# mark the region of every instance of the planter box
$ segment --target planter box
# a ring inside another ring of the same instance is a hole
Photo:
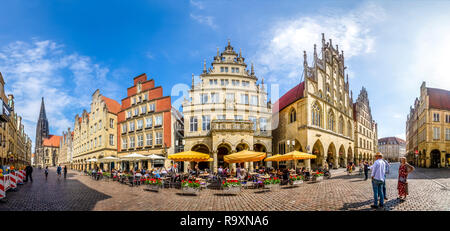
[[[303,184],[303,180],[295,180],[297,181],[293,181],[292,185],[298,185]]]
[[[280,188],[280,184],[268,184],[264,185],[264,188],[267,189],[274,190],[278,190]]]
[[[200,191],[200,187],[196,188],[190,187],[182,187],[182,193],[185,194],[194,194],[198,195]]]
[[[147,187],[148,190],[159,192],[159,190],[161,187],[161,185],[156,185],[148,184]]]
[[[318,176],[320,177],[314,177],[312,178],[314,182],[319,182],[323,180],[323,176]]]
[[[243,187],[240,186],[226,186],[228,187],[223,187],[223,189],[224,193],[233,194],[237,194],[241,192],[241,188]]]

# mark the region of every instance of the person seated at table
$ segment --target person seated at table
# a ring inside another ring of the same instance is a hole
[[[141,177],[142,175],[141,171],[139,169],[135,174],[136,177]]]
[[[163,169],[161,171],[161,175],[164,177],[168,175],[168,171],[167,170],[164,166]]]

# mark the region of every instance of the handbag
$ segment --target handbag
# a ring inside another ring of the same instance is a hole
[[[399,177],[399,179],[398,180],[403,183],[408,183],[406,181],[406,177]]]

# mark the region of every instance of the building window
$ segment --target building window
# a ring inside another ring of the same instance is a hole
[[[265,132],[267,129],[267,119],[265,118],[260,118],[260,131],[261,131]]]
[[[232,80],[232,85],[235,86],[239,86],[240,82],[239,80]]]
[[[320,108],[317,103],[314,103],[311,109],[312,117],[311,115],[312,125],[314,125],[320,127],[321,127],[321,112]]]
[[[435,122],[439,122],[439,113],[433,113],[433,121]]]
[[[435,140],[439,140],[440,138],[440,128],[438,127],[433,127],[433,139]]]
[[[162,126],[163,121],[162,120],[162,115],[158,115],[156,116],[155,117],[155,126]]]
[[[350,122],[351,121],[348,121],[347,132],[348,133],[347,136],[351,138],[352,138],[352,126]]]
[[[200,94],[201,98],[201,104],[206,104],[208,101],[208,94]]]
[[[330,110],[328,114],[328,129],[334,131],[335,129],[335,118],[334,114],[332,110]]]
[[[153,134],[151,133],[147,134],[146,135],[146,145],[149,146],[153,145]]]
[[[136,98],[132,98],[132,104],[136,104]]]
[[[227,99],[226,97],[227,102],[234,102],[235,100],[235,94],[233,93],[227,93],[227,97],[226,95]]]
[[[229,84],[229,80],[227,79],[221,79],[221,85],[223,86],[227,86]]]
[[[235,115],[234,117],[236,118],[234,119],[240,121],[243,120],[243,116],[241,115]]]
[[[114,119],[110,119],[110,128],[114,128]]]
[[[211,102],[214,103],[219,103],[219,94],[217,93],[211,93]]]
[[[242,86],[245,87],[246,87],[250,85],[250,82],[248,81],[242,81]]]
[[[339,129],[339,133],[343,135],[344,133],[344,121],[342,115],[339,120],[339,125],[338,123]]]
[[[109,143],[112,147],[114,144],[114,136],[115,135],[111,134],[109,136]]]
[[[102,144],[102,137],[101,134],[98,138],[99,142],[99,146],[103,145]]]
[[[127,118],[126,116],[127,119],[131,117],[131,111],[127,111]]]
[[[137,136],[138,138],[138,147],[142,147],[143,145],[143,135],[139,135]]]
[[[151,103],[153,104],[149,104],[149,112],[151,112],[155,111],[155,104]]]
[[[137,106],[134,110],[134,116],[138,116],[139,112],[139,108]]]
[[[122,133],[126,133],[127,131],[127,124],[122,124]]]
[[[220,67],[221,72],[224,72],[224,67]]]
[[[239,73],[239,68],[235,68],[235,72],[238,73]]]
[[[249,95],[247,94],[241,94],[241,104],[249,104]]]
[[[257,122],[257,118],[252,116],[250,116],[248,117],[251,122],[253,122],[253,130],[256,130]]]
[[[146,128],[149,128],[153,126],[152,123],[153,119],[152,121],[152,117],[147,117],[146,120]]]
[[[292,109],[289,115],[289,122],[292,123],[296,121],[296,113],[295,109]]]
[[[450,115],[446,115],[446,121],[445,119],[446,123],[450,123]]]
[[[226,115],[217,115],[217,119],[220,120],[225,120],[226,119]]]
[[[141,114],[145,114],[147,111],[147,106],[145,105],[141,107]]]
[[[127,138],[125,137],[126,138],[122,138],[122,148],[124,149],[128,148],[127,145]]]
[[[252,96],[251,99],[251,105],[253,105],[257,106],[258,104],[258,96]]]
[[[156,143],[154,144],[158,145],[162,145],[162,132],[156,132]]]
[[[130,148],[134,148],[135,146],[135,137],[133,136],[131,137],[130,138]]]
[[[97,138],[94,138],[94,148],[98,147],[97,146]]]
[[[209,131],[210,129],[210,116],[208,115],[206,116],[202,116],[202,130],[205,131]]]
[[[450,140],[450,128],[446,128],[445,131],[445,138],[447,141]]]
[[[193,132],[198,130],[198,124],[197,117],[191,117],[190,120],[190,132]]]
[[[137,123],[137,130],[141,130],[143,127],[143,120],[141,119],[142,120],[138,120]]]
[[[225,72],[228,72],[228,67],[225,67]]]
[[[131,123],[130,121],[130,131],[134,131],[135,129],[135,124],[133,120]]]
[[[102,121],[100,119],[98,126],[98,130],[101,130],[102,126]]]

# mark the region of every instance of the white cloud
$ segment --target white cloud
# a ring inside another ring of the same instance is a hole
[[[271,82],[277,82],[282,78],[284,84],[289,85],[300,82],[303,68],[303,50],[307,50],[308,60],[311,65],[313,51],[313,44],[317,44],[317,49],[318,55],[320,55],[321,39],[321,33],[325,33],[327,43],[330,37],[333,41],[333,46],[338,45],[340,50],[344,49],[344,55],[347,59],[364,54],[374,52],[374,43],[375,37],[371,32],[370,27],[384,18],[384,10],[377,5],[370,3],[366,3],[355,9],[347,12],[341,12],[336,10],[311,16],[303,16],[288,20],[282,20],[274,24],[266,35],[263,36],[260,47],[254,56],[255,64],[260,76],[263,75]]]
[[[395,113],[393,116],[393,118],[397,118],[396,119],[404,117],[400,114],[399,113]]]
[[[190,17],[196,21],[201,24],[204,24],[212,28],[212,29],[216,29],[218,27],[214,22],[214,17],[210,16],[206,16],[193,14],[191,12]]]
[[[108,86],[115,90],[114,84],[108,83],[106,76],[109,71],[109,69],[93,62],[90,57],[78,55],[77,53],[69,54],[62,48],[65,47],[50,40],[40,41],[35,40],[30,43],[18,41],[7,45],[0,49],[0,70],[5,80],[5,90],[6,94],[13,94],[15,98],[15,109],[19,116],[22,116],[26,132],[32,140],[34,145],[36,124],[39,114],[41,101],[41,97],[44,97],[47,116],[51,129],[49,133],[59,135],[69,127],[73,127],[74,111],[85,108],[89,111],[91,95],[96,88]]]
[[[199,9],[204,9],[204,5],[203,2],[198,1],[190,0],[190,4],[195,7]]]

